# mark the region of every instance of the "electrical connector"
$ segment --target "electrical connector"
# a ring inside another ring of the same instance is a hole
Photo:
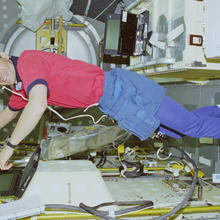
[[[123,154],[125,152],[124,145],[119,145],[117,149],[118,150],[118,154]]]

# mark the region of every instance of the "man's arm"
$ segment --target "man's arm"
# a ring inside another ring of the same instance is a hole
[[[7,107],[2,111],[0,113],[0,129],[4,127],[5,126],[10,122],[18,115],[19,111],[12,111]]]
[[[47,107],[47,87],[44,85],[40,84],[35,86],[30,90],[28,102],[23,111],[11,136],[10,139],[10,143],[14,145],[16,145],[20,143],[34,128],[36,126]],[[13,152],[13,149],[7,146],[6,146],[0,154],[0,169],[11,169],[9,168],[13,165],[7,163],[8,159],[12,156]]]
[[[0,129],[2,128],[10,122],[17,116],[19,112],[15,111],[11,111],[7,106],[3,111],[0,112]],[[7,160],[13,153],[13,149],[6,146],[0,153],[0,169],[11,169],[9,168],[13,165],[12,164],[8,164]],[[4,166],[1,165],[1,161],[5,161]]]
[[[30,90],[28,103],[27,104],[24,109],[12,134],[10,138],[10,142],[14,145],[16,145],[20,143],[35,127],[41,118],[47,107],[47,87],[44,85],[40,84],[35,86]]]

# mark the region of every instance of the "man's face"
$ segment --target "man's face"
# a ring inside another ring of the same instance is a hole
[[[14,67],[12,61],[6,58],[0,58],[0,85],[11,85],[15,83],[16,81],[16,76]]]

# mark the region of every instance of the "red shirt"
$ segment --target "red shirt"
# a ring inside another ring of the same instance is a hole
[[[44,84],[48,89],[48,104],[70,108],[85,107],[98,102],[103,93],[105,76],[104,71],[97,66],[78,60],[72,60],[66,57],[53,53],[36,50],[31,50],[27,51],[24,51],[18,59],[17,68],[17,72],[22,82],[22,89],[18,92],[22,94],[26,97],[28,97],[30,91],[36,84]],[[12,110],[19,110],[25,107],[27,103],[17,95],[12,94],[8,107]]]

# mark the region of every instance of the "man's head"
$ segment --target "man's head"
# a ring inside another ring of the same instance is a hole
[[[12,85],[16,83],[16,75],[13,63],[12,62],[9,58],[9,56],[5,53],[1,51],[0,52],[0,85]]]

